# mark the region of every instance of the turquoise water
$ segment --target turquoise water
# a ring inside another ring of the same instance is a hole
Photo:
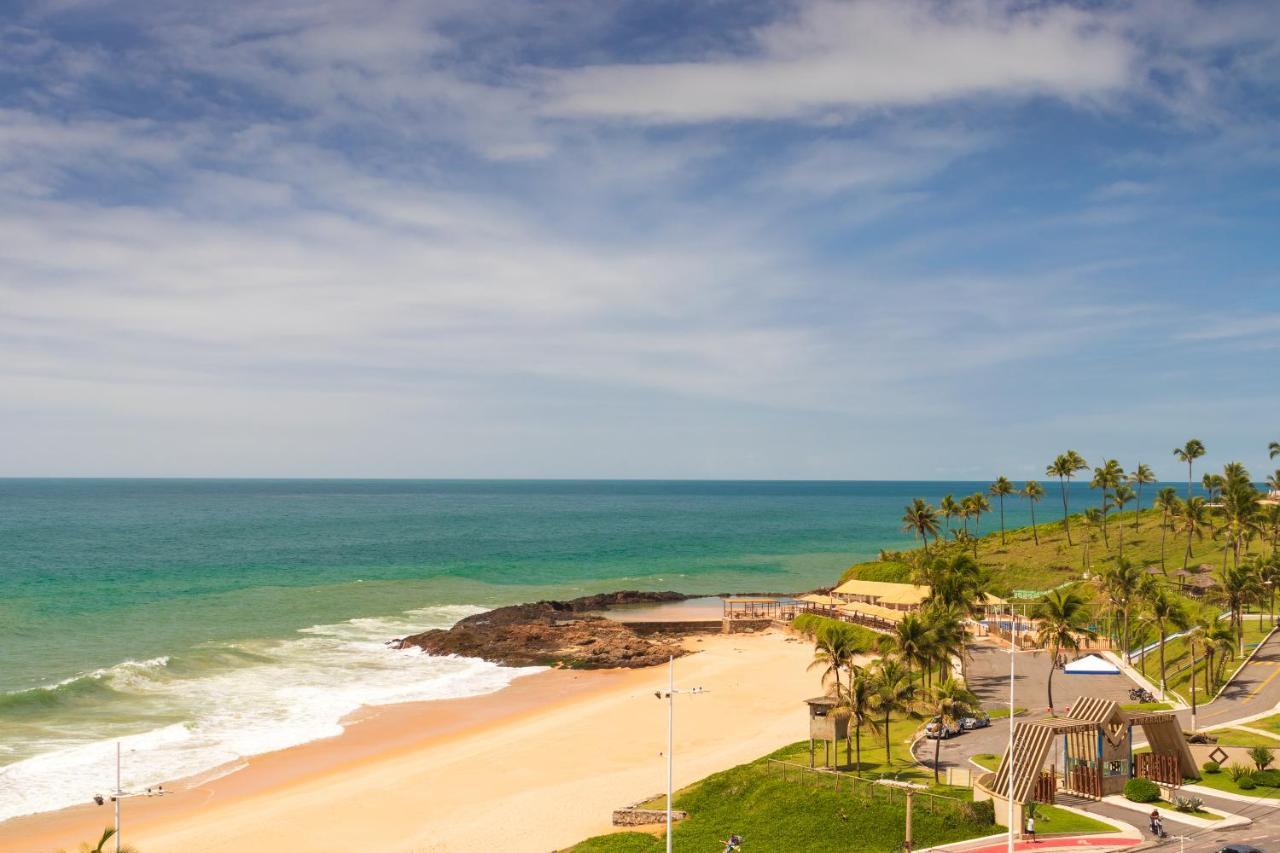
[[[198,772],[256,753],[337,733],[340,716],[363,705],[497,690],[518,673],[486,664],[387,651],[383,641],[504,603],[625,588],[674,589],[689,592],[795,591],[830,583],[846,565],[911,542],[899,529],[903,505],[916,495],[935,501],[946,493],[966,494],[985,486],[974,483],[850,482],[0,480],[0,818],[65,805],[105,787],[113,739],[124,738],[129,752],[127,776],[141,784]],[[1028,523],[1024,500],[1006,501],[1008,526]],[[1056,492],[1051,491],[1037,513],[1043,521],[1055,518]],[[1092,500],[1078,487],[1072,500]]]

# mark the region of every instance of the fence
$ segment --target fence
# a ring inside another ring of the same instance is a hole
[[[905,802],[908,790],[901,785],[889,783],[897,780],[878,780],[865,778],[851,773],[823,768],[811,768],[806,765],[774,759],[767,759],[767,765],[770,770],[780,772],[788,777],[797,774],[806,781],[818,784],[830,783],[837,792],[843,786],[851,795],[868,802],[882,801],[888,803]],[[923,807],[931,813],[954,811],[970,804],[968,800],[930,792],[920,788],[913,787],[910,792],[916,799],[916,808]]]

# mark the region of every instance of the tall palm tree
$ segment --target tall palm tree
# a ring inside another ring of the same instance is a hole
[[[921,538],[926,554],[929,547],[929,536],[938,537],[940,529],[937,520],[936,509],[920,498],[915,498],[905,509],[902,519],[902,532],[912,532],[915,537]]]
[[[1221,573],[1218,601],[1229,609],[1232,627],[1235,629],[1237,646],[1243,656],[1243,614],[1251,603],[1260,600],[1262,593],[1261,583],[1253,566],[1246,564],[1225,568]]]
[[[989,579],[980,565],[965,552],[948,556],[939,556],[919,564],[913,573],[913,581],[930,587],[929,604],[961,608],[966,615],[975,613],[983,600],[983,595]]]
[[[1202,486],[1208,494],[1209,502],[1214,502],[1225,487],[1226,481],[1222,475],[1209,473],[1205,473],[1202,478]]]
[[[1207,689],[1211,692],[1216,689],[1222,683],[1223,669],[1227,661],[1232,660],[1236,654],[1236,637],[1229,626],[1225,626],[1216,621],[1208,636],[1209,644],[1206,648],[1209,669],[1213,671],[1205,674],[1212,677],[1212,686]],[[1216,668],[1213,664],[1215,657],[1218,662]]]
[[[1081,524],[1084,529],[1085,535],[1082,552],[1082,565],[1085,572],[1089,571],[1091,566],[1090,557],[1090,551],[1094,538],[1094,531],[1100,527],[1102,514],[1097,508],[1088,507],[1081,516]]]
[[[1096,579],[1096,583],[1103,591],[1121,617],[1121,647],[1127,658],[1130,650],[1130,622],[1132,611],[1138,600],[1146,576],[1139,567],[1127,559],[1119,558],[1115,564],[1106,568]]]
[[[1280,455],[1280,441],[1273,441],[1269,443],[1269,458],[1273,459]]]
[[[878,686],[876,677],[872,671],[860,666],[851,666],[847,683],[837,695],[837,703],[832,713],[839,719],[847,719],[848,729],[852,730],[856,753],[856,760],[853,766],[855,772],[859,771],[861,762],[860,743],[861,731],[868,727],[873,733],[878,732],[879,726],[874,716]],[[849,748],[850,738],[846,734],[846,764],[850,761]]]
[[[981,492],[976,492],[971,495],[969,499],[973,508],[975,523],[975,534],[980,535],[980,522],[982,515],[991,512],[991,506],[985,495]]]
[[[922,710],[929,716],[937,719],[946,726],[956,727],[959,719],[970,714],[980,706],[978,698],[967,689],[963,681],[947,678],[937,685],[928,693],[922,705]],[[935,784],[940,782],[940,737],[935,742],[935,760],[934,764]]]
[[[1274,625],[1276,585],[1280,582],[1280,558],[1273,553],[1270,557],[1259,561],[1256,569],[1259,581],[1268,597],[1268,609],[1269,621]]]
[[[951,604],[936,602],[922,611],[930,630],[934,663],[937,665],[939,681],[945,680],[948,676],[952,659],[959,659],[963,673],[966,669],[965,652],[966,635],[964,621],[970,612],[969,605]]]
[[[1251,536],[1262,533],[1256,489],[1250,483],[1236,480],[1229,485],[1223,496],[1222,509],[1222,522],[1215,534],[1224,540],[1224,548],[1229,547],[1233,550],[1235,564],[1239,566],[1242,548]]]
[[[1003,503],[1005,496],[1015,494],[1015,488],[1012,482],[1005,476],[1001,475],[989,486],[989,494],[998,498],[1000,510],[1001,540],[1002,545],[1006,544],[1006,537],[1004,515],[1004,505]]]
[[[1157,479],[1152,469],[1147,465],[1139,463],[1133,472],[1127,475],[1128,481],[1136,487],[1135,515],[1133,526],[1135,530],[1139,528],[1139,519],[1141,508],[1142,486],[1156,483]]]
[[[841,689],[841,673],[844,667],[848,665],[853,656],[861,650],[854,639],[853,634],[844,623],[826,622],[817,630],[815,637],[815,649],[813,661],[808,666],[809,671],[816,668],[822,669],[822,682],[826,683],[830,679],[834,679],[834,691],[838,696]]]
[[[948,494],[940,500],[939,508],[940,514],[945,518],[948,531],[951,529],[951,520],[961,515],[961,507],[952,494]]]
[[[876,668],[877,691],[876,696],[876,709],[881,714],[882,728],[885,740],[885,763],[889,766],[892,762],[890,736],[890,719],[893,714],[906,711],[913,707],[916,687],[908,668],[904,668],[903,663],[893,657],[883,657]]]
[[[1021,495],[1028,499],[1031,516],[1034,540],[1036,545],[1039,546],[1038,531],[1035,516],[1035,505],[1042,500],[1045,494],[1043,486],[1037,481],[1028,479],[1021,491]]]
[[[1188,474],[1187,497],[1188,501],[1192,496],[1193,464],[1195,460],[1205,455],[1206,451],[1204,444],[1198,439],[1189,439],[1182,448],[1174,448],[1172,452],[1175,457],[1188,465]]]
[[[1126,483],[1121,483],[1114,488],[1112,496],[1112,503],[1116,507],[1118,518],[1122,515],[1124,507],[1131,501],[1136,500],[1135,490]],[[1123,558],[1124,534],[1124,526],[1123,522],[1118,522],[1118,556]]]
[[[1046,476],[1059,478],[1063,508],[1063,523],[1069,545],[1073,545],[1069,521],[1069,509],[1067,493],[1067,485],[1078,471],[1087,470],[1088,466],[1084,459],[1073,449],[1058,455],[1046,468]]]
[[[1049,708],[1052,715],[1054,707],[1052,692],[1053,671],[1057,668],[1052,665],[1058,658],[1062,648],[1077,650],[1083,637],[1093,637],[1096,633],[1087,625],[1089,615],[1086,603],[1080,595],[1068,589],[1055,589],[1046,594],[1033,610],[1033,618],[1038,619],[1037,642],[1043,647],[1052,648],[1051,663],[1047,685],[1047,695]]]
[[[906,615],[895,627],[894,634],[899,655],[906,666],[907,672],[911,676],[913,665],[919,664],[922,673],[927,675],[933,652],[933,644],[928,627],[920,616],[914,613]]]
[[[1178,597],[1171,594],[1164,585],[1153,585],[1147,595],[1145,603],[1146,612],[1157,629],[1159,648],[1159,663],[1161,700],[1163,700],[1166,689],[1166,675],[1165,642],[1168,627],[1185,628],[1187,621],[1186,614]]]
[[[1186,533],[1187,539],[1184,555],[1183,570],[1186,571],[1192,552],[1192,539],[1204,539],[1204,531],[1210,524],[1205,499],[1196,495],[1181,505],[1173,520],[1175,532]]]
[[[1166,536],[1169,526],[1170,518],[1178,512],[1181,504],[1173,487],[1164,487],[1157,494],[1153,505],[1161,512],[1161,568],[1165,569],[1165,550]]]
[[[1119,486],[1123,480],[1124,474],[1122,468],[1117,460],[1107,460],[1102,466],[1095,467],[1090,487],[1100,489],[1102,494],[1100,503],[1102,510],[1102,527],[1104,542],[1109,548],[1109,541],[1107,525],[1107,513],[1110,505],[1108,500],[1111,490]]]

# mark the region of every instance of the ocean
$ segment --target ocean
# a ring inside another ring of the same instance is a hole
[[[248,756],[338,734],[340,718],[363,705],[476,695],[499,689],[524,672],[476,661],[388,650],[384,641],[503,604],[621,589],[672,589],[691,593],[797,591],[831,583],[846,566],[912,542],[899,528],[903,507],[911,498],[970,494],[987,484],[935,482],[467,481],[12,479],[0,481],[0,819],[78,804],[113,785],[115,742],[123,743],[126,788],[229,767]],[[1037,518],[1048,522],[1061,514],[1056,484],[1049,484]],[[1006,499],[1007,527],[1030,523],[1025,500]],[[1076,483],[1071,500],[1093,503],[1097,496]],[[984,531],[999,525],[995,514],[982,519]]]

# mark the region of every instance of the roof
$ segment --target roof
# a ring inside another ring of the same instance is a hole
[[[1212,577],[1208,575],[1195,575],[1185,581],[1185,585],[1202,589],[1210,588],[1218,585],[1216,580]]]
[[[833,697],[828,695],[802,700],[809,705],[815,705],[836,706],[837,700]]]
[[[1067,674],[1100,675],[1116,675],[1120,673],[1120,669],[1114,664],[1096,655],[1089,655],[1066,664],[1064,670]]]
[[[1008,604],[1007,600],[995,595],[991,593],[983,593],[983,603],[987,605],[993,605]]]
[[[830,595],[811,593],[797,597],[801,601],[831,607],[839,605],[841,602]]]
[[[904,612],[883,607],[878,605],[860,602],[850,602],[839,605],[842,612],[869,616],[896,623],[901,621],[908,615]]]
[[[732,596],[722,600],[728,603],[780,603],[780,599],[771,597],[754,597]]]
[[[927,586],[887,582],[852,579],[835,588],[832,593],[840,595],[854,595],[870,597],[897,604],[920,604],[931,595],[931,588]]]

